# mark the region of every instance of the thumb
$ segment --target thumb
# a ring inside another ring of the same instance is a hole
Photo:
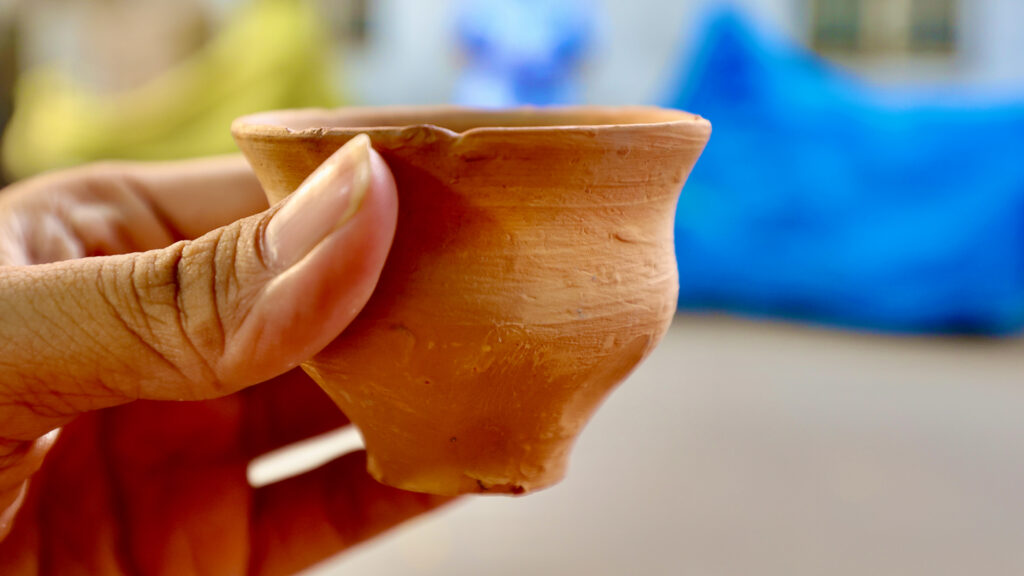
[[[190,400],[221,396],[274,377],[316,354],[352,322],[374,290],[395,232],[398,200],[391,174],[364,134],[346,144],[314,172],[293,195],[265,212],[215,230],[195,240],[177,243],[165,249],[127,255],[84,259],[37,266],[0,268],[0,424],[0,438],[30,438],[61,424],[75,414],[137,399]]]

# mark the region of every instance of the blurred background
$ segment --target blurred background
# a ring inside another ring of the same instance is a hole
[[[0,0],[0,120],[5,182],[57,168],[105,158],[156,160],[232,152],[229,123],[240,114],[282,107],[455,103],[480,106],[532,104],[655,104],[697,112],[713,122],[712,140],[682,194],[675,229],[681,281],[680,313],[661,348],[610,399],[580,440],[567,481],[551,490],[522,499],[468,499],[322,566],[313,573],[432,574],[1019,574],[1024,565],[1024,190],[1024,1],[1003,0]],[[261,483],[358,445],[358,435],[346,431],[259,463],[252,472]]]

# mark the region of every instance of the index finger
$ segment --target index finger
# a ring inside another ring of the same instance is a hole
[[[125,178],[179,238],[193,239],[222,226],[266,209],[268,205],[260,184],[241,154],[201,159],[155,163],[107,163],[96,167],[98,177]]]

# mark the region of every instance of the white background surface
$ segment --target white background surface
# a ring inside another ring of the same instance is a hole
[[[567,480],[555,488],[521,498],[474,497],[395,531],[314,570],[313,574],[436,575],[762,575],[969,574],[1023,574],[1024,566],[1024,340],[903,339],[731,319],[680,316],[659,349],[606,403],[579,440]]]

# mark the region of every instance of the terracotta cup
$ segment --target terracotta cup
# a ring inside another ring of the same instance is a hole
[[[399,197],[398,229],[381,278],[367,306],[345,332],[304,367],[363,433],[370,473],[382,483],[409,490],[441,494],[486,492],[517,494],[550,486],[563,477],[573,441],[607,394],[653,349],[668,327],[675,310],[678,284],[673,245],[673,215],[682,186],[710,136],[710,123],[695,115],[665,109],[580,107],[494,111],[445,107],[278,111],[243,117],[232,126],[235,139],[255,170],[272,203],[292,193],[318,165],[354,135],[366,132],[395,175]]]

